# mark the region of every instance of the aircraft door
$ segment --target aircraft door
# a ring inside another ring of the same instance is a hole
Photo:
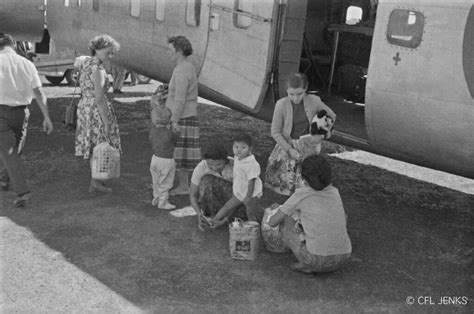
[[[366,99],[366,118],[367,134],[372,145],[383,146],[393,146],[395,141],[404,141],[401,137],[408,135],[410,131],[397,134],[396,130],[400,127],[407,129],[416,122],[412,112],[418,91],[419,83],[416,69],[419,65],[421,53],[429,54],[430,52],[424,43],[420,48],[424,27],[424,15],[416,11],[395,8],[391,5],[380,3],[377,12],[377,23],[374,30],[373,41],[367,78]],[[389,128],[393,128],[392,132],[386,132]]]
[[[269,48],[272,43],[272,16],[275,3],[271,0],[260,1],[246,0],[239,0],[233,1],[219,0],[210,2],[210,17],[208,43],[203,66],[200,73],[200,92],[204,97],[211,94],[217,98],[221,97],[223,101],[230,99],[239,104],[237,109],[253,112],[258,112],[264,97],[269,79],[268,75],[271,71],[271,52]]]
[[[31,0],[27,1],[9,0],[2,0],[0,4],[0,32],[11,34],[16,41],[21,41],[40,42],[42,38],[44,29],[45,19],[44,13],[45,9],[44,0]]]

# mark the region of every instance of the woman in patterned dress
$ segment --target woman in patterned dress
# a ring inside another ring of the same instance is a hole
[[[85,159],[90,159],[94,146],[107,139],[116,148],[121,149],[119,130],[116,117],[111,104],[106,97],[106,92],[109,86],[106,72],[104,68],[104,64],[110,62],[115,52],[119,50],[120,46],[116,40],[107,35],[100,35],[92,39],[89,46],[92,57],[84,61],[80,78],[80,85],[82,97],[78,105],[77,114],[78,119],[76,132],[75,151],[75,156],[81,156]],[[105,182],[91,178],[89,192],[101,191],[102,192],[110,192],[111,188],[105,186]]]
[[[276,143],[276,145],[269,158],[265,175],[265,186],[270,189],[279,194],[289,196],[293,193],[296,187],[301,180],[301,164],[303,155],[319,155],[321,148],[321,142],[325,136],[318,134],[314,135],[307,139],[309,146],[304,154],[298,150],[298,140],[303,137],[309,134],[310,126],[312,120],[315,115],[323,110],[326,110],[328,116],[334,121],[336,120],[336,114],[315,95],[307,94],[308,80],[305,74],[299,73],[293,73],[288,76],[286,84],[288,96],[278,100],[275,106],[271,127],[271,134]]]

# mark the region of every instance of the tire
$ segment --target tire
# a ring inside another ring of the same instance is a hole
[[[59,77],[49,76],[45,76],[45,77],[51,84],[56,86],[58,85],[63,81],[64,77],[65,76]]]
[[[137,79],[139,84],[146,84],[150,83],[151,80],[152,79],[145,76],[138,74]]]
[[[64,75],[67,81],[69,86],[76,86],[77,83],[78,85],[79,72],[73,69],[70,69],[66,71],[65,75]]]

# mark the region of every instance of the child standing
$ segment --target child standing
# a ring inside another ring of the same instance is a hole
[[[156,106],[151,112],[152,127],[150,131],[149,139],[154,153],[151,162],[150,167],[153,183],[153,196],[152,205],[162,209],[170,210],[176,208],[176,206],[168,202],[169,192],[173,185],[176,167],[173,157],[174,147],[174,134],[170,129],[170,119],[172,114],[170,110],[164,106]]]
[[[262,182],[259,176],[261,172],[260,166],[252,153],[252,138],[246,134],[238,134],[233,141],[234,164],[233,171],[233,196],[224,205],[213,218],[214,228],[218,227],[225,223],[242,202],[245,206],[248,220],[257,221],[257,217],[260,197],[262,196]]]

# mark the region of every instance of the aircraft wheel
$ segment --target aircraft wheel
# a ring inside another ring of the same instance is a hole
[[[138,83],[141,84],[146,84],[150,83],[151,79],[152,78],[149,78],[143,75],[138,74],[137,79],[138,79]]]
[[[46,79],[53,85],[58,85],[63,81],[64,77],[65,76],[60,77],[50,76],[45,76]]]
[[[76,86],[76,85],[78,82],[79,77],[79,73],[78,71],[73,69],[66,70],[65,77],[67,81],[69,86]]]

